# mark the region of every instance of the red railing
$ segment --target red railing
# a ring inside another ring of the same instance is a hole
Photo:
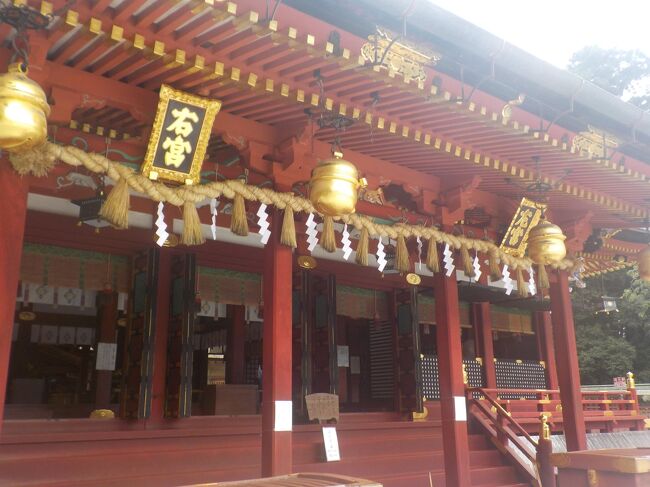
[[[511,415],[493,395],[495,390],[480,388],[466,388],[470,409],[470,411],[477,422],[491,438],[500,451],[510,458],[529,482],[542,487],[555,487],[555,476],[553,467],[550,462],[550,456],[552,448],[546,416],[542,414],[539,440],[534,440],[530,435]]]

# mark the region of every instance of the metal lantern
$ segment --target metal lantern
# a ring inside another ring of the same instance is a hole
[[[35,82],[27,77],[27,71],[23,64],[17,63],[9,66],[8,72],[0,76],[0,148],[12,152],[21,152],[44,142],[47,136],[47,121],[50,111],[46,96],[42,88]]]
[[[544,218],[530,231],[528,239],[528,254],[532,261],[540,265],[546,265],[562,261],[566,256],[567,250],[564,242],[566,238],[559,226],[553,224]]]
[[[650,246],[649,246],[639,253],[638,258],[638,270],[640,278],[645,281],[650,282]]]
[[[312,172],[310,183],[310,199],[316,210],[320,213],[327,216],[337,216],[350,214],[355,212],[359,188],[367,186],[364,178],[360,179],[356,167],[348,161],[342,159],[343,153],[336,151],[331,159],[321,162]]]

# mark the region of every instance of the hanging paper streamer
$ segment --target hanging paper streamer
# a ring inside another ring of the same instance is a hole
[[[418,258],[418,272],[422,272],[422,247],[423,245],[420,236],[417,236],[417,240]]]
[[[474,280],[478,282],[479,279],[482,274],[480,263],[478,256],[479,255],[475,255],[473,262],[474,276]]]
[[[534,275],[533,267],[532,266],[528,269],[529,275],[529,282],[528,280],[529,292],[532,297],[533,296],[537,294],[537,287],[535,282]]]
[[[306,233],[307,233],[308,250],[312,253],[318,243],[317,230],[317,225],[314,219],[314,214],[310,213],[306,223],[307,229]]]
[[[511,295],[512,292],[514,288],[513,281],[510,276],[510,275],[507,264],[503,266],[502,274],[502,278],[504,283],[504,287],[506,292],[506,295]]]
[[[213,240],[216,240],[218,209],[217,211],[218,203],[217,198],[212,198],[210,202],[211,222],[211,231]]]
[[[444,267],[446,271],[446,276],[451,277],[455,269],[454,261],[453,257],[453,253],[450,248],[449,244],[446,244],[444,249],[443,256]]]
[[[261,237],[261,243],[266,245],[270,237],[271,233],[269,229],[270,224],[269,224],[268,220],[267,205],[262,203],[259,207],[257,214],[258,218],[259,234]]]
[[[156,244],[162,247],[167,240],[170,234],[166,231],[167,225],[164,219],[164,215],[163,211],[164,203],[161,201],[158,206],[157,213],[157,219],[155,223],[157,229],[155,233],[158,237]]]
[[[387,264],[386,255],[381,237],[379,237],[378,240],[376,256],[377,257],[378,271],[383,272],[386,265]]]
[[[341,241],[343,245],[342,249],[343,251],[343,256],[346,261],[348,260],[352,252],[351,242],[347,224],[345,224],[343,229]]]

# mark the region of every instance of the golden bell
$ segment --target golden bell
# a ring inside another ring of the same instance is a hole
[[[650,282],[650,246],[645,249],[639,253],[638,258],[638,270],[640,278],[645,281]]]
[[[356,167],[351,163],[343,159],[341,152],[334,152],[334,157],[319,164],[312,172],[310,183],[310,200],[318,212],[327,216],[338,216],[354,213],[358,195],[358,189],[367,185],[365,179],[359,179]]]
[[[564,242],[566,238],[559,226],[555,225],[543,218],[529,233],[528,242],[528,254],[532,261],[540,265],[546,265],[559,262],[565,258],[567,253],[566,247]]]
[[[13,152],[21,152],[44,142],[47,136],[47,121],[50,111],[46,96],[42,88],[35,82],[27,77],[27,71],[21,63],[9,65],[8,72],[0,76],[0,148]]]

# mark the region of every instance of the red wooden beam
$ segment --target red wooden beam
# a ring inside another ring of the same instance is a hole
[[[485,386],[489,388],[497,388],[494,358],[493,330],[489,302],[472,303],[472,314],[473,326],[478,339],[477,342],[477,355],[482,357],[486,381]]]
[[[534,320],[540,358],[545,362],[545,370],[548,389],[556,390],[559,389],[555,350],[554,349],[554,341],[551,316],[550,311],[538,311],[534,313]]]

